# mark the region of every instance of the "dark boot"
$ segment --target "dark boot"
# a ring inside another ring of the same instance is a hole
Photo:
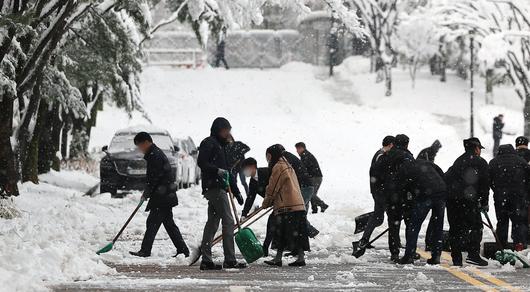
[[[452,261],[454,266],[463,266],[463,260],[461,252],[452,251],[451,253]]]
[[[414,264],[414,257],[409,255],[404,255],[399,261],[398,263],[402,265],[413,264]]]
[[[141,257],[150,257],[150,253],[145,252],[141,250],[137,252],[130,251],[129,253],[134,256]]]
[[[274,260],[269,260],[263,262],[266,264],[272,266],[282,267],[282,261],[276,261],[273,259]]]
[[[247,265],[245,263],[231,262],[227,262],[223,263],[223,269],[242,269],[247,268]]]
[[[321,207],[321,212],[324,213],[329,207],[329,205],[325,204],[324,203]]]
[[[427,264],[432,265],[439,265],[440,263],[440,256],[432,256],[431,258],[427,260]]]
[[[288,264],[288,266],[295,267],[307,266],[306,265],[305,260],[298,260],[294,262]]]
[[[395,263],[398,263],[400,261],[399,254],[392,254],[390,258],[391,261]]]
[[[466,259],[466,263],[479,266],[488,266],[488,262],[481,257],[478,253],[470,253]]]
[[[201,262],[200,269],[201,270],[222,270],[222,265],[216,264],[215,264],[212,262]]]

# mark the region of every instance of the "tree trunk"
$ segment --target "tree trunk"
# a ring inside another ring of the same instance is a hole
[[[447,68],[447,62],[445,58],[443,58],[441,64],[441,70],[440,74],[441,76],[440,81],[445,83],[447,80],[447,76],[446,72]]]
[[[1,196],[19,196],[18,186],[17,188],[18,174],[15,164],[15,155],[12,148],[11,142],[13,115],[13,105],[14,107],[13,99],[6,97],[0,100],[0,123],[1,127],[0,128],[0,188],[4,190],[3,193],[0,189]]]
[[[386,90],[385,95],[387,96],[391,96],[392,94],[392,79],[391,64],[385,64],[384,70],[385,76],[385,86]]]
[[[48,132],[48,129],[45,127],[48,114],[48,105],[45,100],[41,100],[38,108],[36,123],[34,127],[33,134],[27,150],[26,158],[23,162],[22,173],[22,181],[25,182],[30,181],[34,183],[38,183],[38,174],[39,152],[39,146],[40,138],[44,131]],[[33,94],[40,96],[40,86],[36,85]]]
[[[40,174],[49,172],[51,168],[59,172],[60,168],[60,163],[58,163],[57,155],[55,154],[59,151],[60,139],[60,134],[62,123],[59,117],[59,107],[58,103],[54,103],[52,109],[48,112],[46,122],[44,128],[49,131],[49,135],[41,135],[39,142],[39,152],[38,173]]]
[[[493,74],[493,70],[491,69],[487,69],[486,72],[485,80],[486,86],[486,94],[485,99],[486,104],[493,104],[493,85],[494,81]]]
[[[527,90],[525,93],[525,102],[523,114],[524,116],[524,135],[528,137],[529,135],[530,137],[530,92]]]
[[[61,132],[61,139],[60,143],[61,155],[62,160],[66,160],[68,156],[68,134],[71,128],[71,121],[70,117],[67,113],[63,112],[62,115],[63,122],[63,126]]]

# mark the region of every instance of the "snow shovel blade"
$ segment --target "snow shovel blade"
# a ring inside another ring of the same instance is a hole
[[[97,255],[101,255],[99,254],[104,253],[111,251],[113,247],[113,243],[112,242],[108,244],[96,252]]]
[[[362,249],[358,249],[358,250],[353,252],[353,256],[357,258],[358,258],[364,255],[366,250],[366,248],[360,248]]]
[[[355,229],[354,234],[358,234],[359,233],[364,232],[365,229],[371,216],[375,213],[373,212],[369,212],[356,217],[355,218]]]

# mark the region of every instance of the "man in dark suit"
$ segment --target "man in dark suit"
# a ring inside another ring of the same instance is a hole
[[[172,208],[179,204],[176,194],[175,180],[172,174],[170,164],[164,152],[154,144],[150,135],[145,132],[140,132],[134,137],[134,142],[138,149],[142,152],[147,163],[146,184],[142,197],[149,200],[146,211],[150,211],[147,221],[147,227],[141,247],[140,251],[136,252],[130,252],[131,255],[142,257],[149,257],[155,237],[162,223],[177,250],[177,255],[182,254],[187,258],[189,255],[189,249],[184,241],[180,232],[173,219]]]

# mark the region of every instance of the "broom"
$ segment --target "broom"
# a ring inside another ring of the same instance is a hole
[[[96,252],[96,254],[100,255],[101,253],[105,253],[110,251],[113,247],[114,243],[116,242],[132,219],[143,204],[145,200],[143,197],[142,197],[139,203],[126,222],[112,241]]]

